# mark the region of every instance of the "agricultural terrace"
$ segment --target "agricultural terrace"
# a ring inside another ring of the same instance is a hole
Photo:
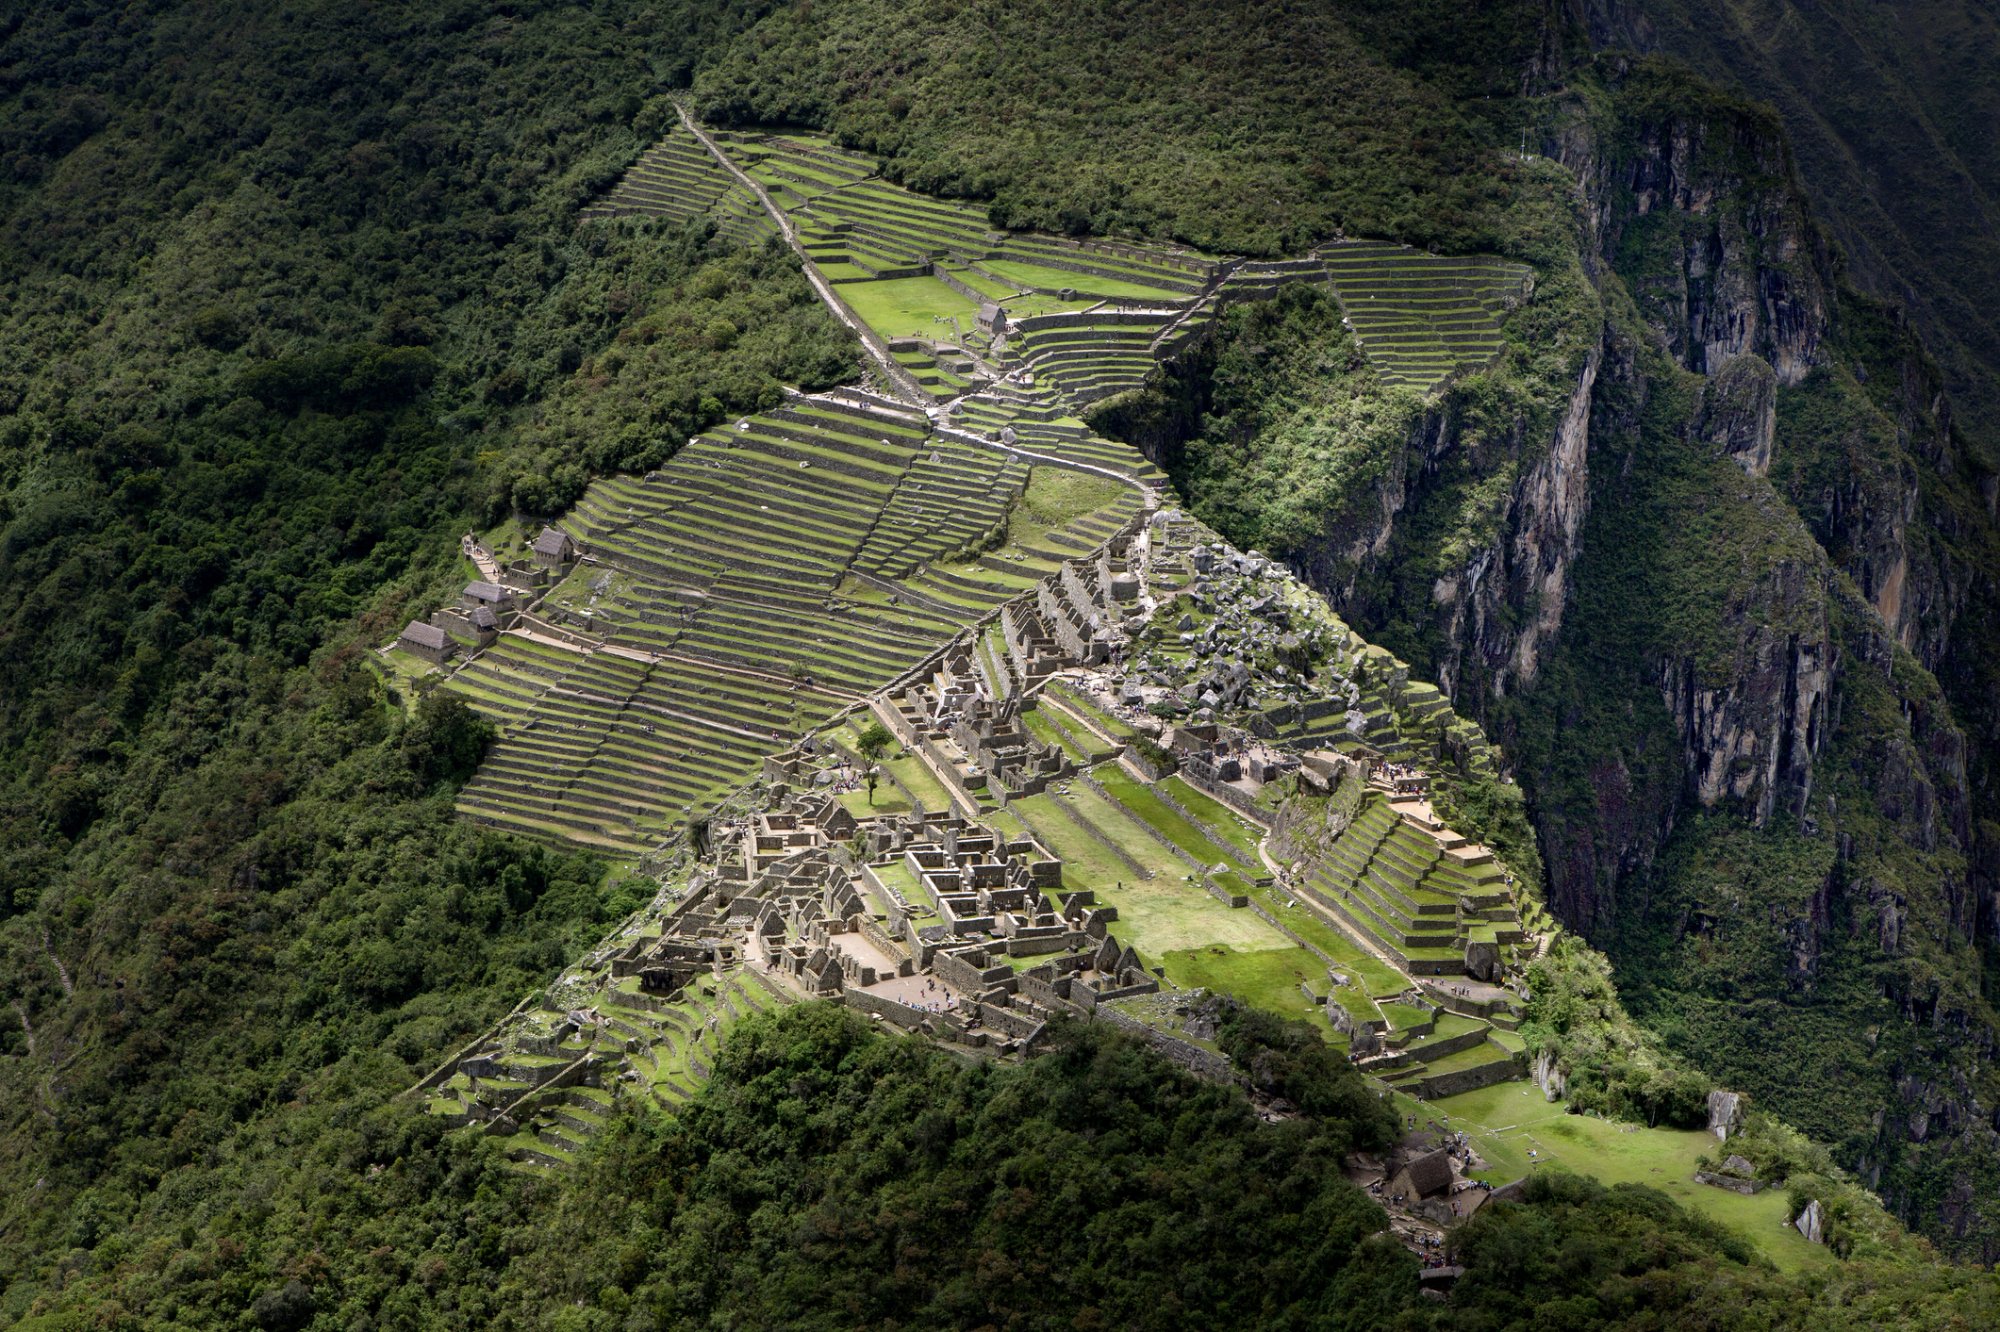
[[[1432,391],[1454,374],[1488,363],[1502,348],[1501,322],[1511,307],[1533,294],[1530,269],[1488,256],[1438,256],[1388,242],[1340,241],[1294,260],[1243,262],[1156,243],[1084,240],[994,230],[983,210],[963,202],[925,197],[881,179],[872,160],[810,133],[713,131],[707,137],[794,227],[800,257],[814,266],[856,318],[892,344],[895,367],[923,400],[955,407],[1002,383],[1026,402],[1066,413],[1139,386],[1162,360],[1180,353],[1224,301],[1261,297],[1292,281],[1329,282],[1362,349],[1386,386]],[[584,211],[590,219],[642,214],[684,220],[707,215],[731,238],[757,240],[776,233],[776,220],[687,130],[678,128],[643,155],[605,199]]]
[[[1320,254],[1351,331],[1385,383],[1430,391],[1456,372],[1485,364],[1498,354],[1503,344],[1500,322],[1511,304],[1526,297],[1532,272],[1523,265],[1485,256],[1441,257],[1392,243],[1354,241],[1325,247]]]
[[[598,481],[561,526],[587,555],[513,627],[444,682],[502,725],[500,741],[460,797],[463,812],[496,825],[636,856],[672,836],[693,815],[754,776],[758,760],[889,681],[1065,560],[1090,552],[1138,510],[1138,492],[1111,479],[1061,474],[967,439],[932,434],[926,419],[880,400],[840,394],[801,398],[694,439],[663,468],[645,477]]]

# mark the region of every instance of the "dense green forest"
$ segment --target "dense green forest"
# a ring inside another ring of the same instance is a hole
[[[852,374],[855,351],[781,257],[718,250],[701,233],[574,229],[574,210],[649,139],[666,111],[641,101],[709,29],[648,7],[382,8],[155,5],[18,14],[9,20],[5,116],[6,345],[0,426],[0,740],[10,760],[0,790],[0,1046],[9,1073],[0,1082],[0,1308],[16,1316],[42,1283],[116,1263],[148,1225],[176,1235],[227,1160],[246,1189],[278,1177],[285,1143],[305,1142],[392,1094],[539,983],[639,900],[593,860],[499,839],[453,820],[449,794],[483,747],[483,722],[446,706],[403,717],[360,652],[460,576],[454,534],[515,508],[553,512],[596,470],[650,465],[694,429],[776,399],[779,384],[830,384]]]
[[[291,1117],[297,1141],[243,1154],[182,1208],[183,1225],[93,1238],[89,1215],[75,1220],[71,1237],[113,1264],[80,1270],[21,1327],[317,1326],[641,1329],[695,1326],[1339,1329],[1875,1327],[1890,1316],[1971,1327],[1994,1316],[1993,1284],[1949,1269],[1860,1262],[1805,1282],[1781,1279],[1735,1238],[1643,1187],[1606,1188],[1561,1173],[1535,1178],[1523,1203],[1495,1204],[1454,1236],[1452,1256],[1467,1272],[1446,1306],[1418,1294],[1414,1259],[1380,1235],[1381,1210],[1339,1174],[1343,1152],[1385,1145],[1396,1126],[1355,1074],[1309,1031],[1242,1009],[1224,1024],[1223,1047],[1301,1113],[1267,1123],[1238,1090],[1194,1080],[1127,1039],[1093,1026],[1059,1031],[1046,1055],[1003,1068],[869,1030],[864,1019],[837,1006],[809,1005],[753,1020],[733,1036],[711,1082],[679,1118],[635,1114],[598,1142],[570,1174],[538,1180],[508,1169],[494,1145],[388,1106],[350,1117],[316,1105]]]
[[[823,127],[883,160],[886,174],[918,190],[988,200],[995,224],[1071,233],[1121,232],[1165,236],[1225,252],[1295,253],[1343,229],[1463,248],[1494,248],[1508,232],[1509,172],[1485,147],[1520,127],[1482,117],[1484,98],[1512,92],[1546,36],[1540,6],[1511,0],[1466,14],[1459,5],[1265,3],[1015,4],[929,0],[914,4],[819,4],[782,9],[702,71],[694,86],[696,109],[719,122],[793,122]]]
[[[1008,225],[1146,232],[1244,252],[1280,252],[1345,230],[1533,258],[1546,296],[1510,333],[1509,373],[1455,399],[1472,420],[1552,426],[1590,307],[1555,166],[1504,155],[1530,119],[1512,98],[1553,78],[1579,42],[1536,5],[1426,5],[1078,7],[877,3],[753,4],[170,5],[22,7],[0,22],[0,630],[0,1322],[66,1327],[753,1326],[1878,1326],[1893,1312],[1990,1323],[1991,1285],[1947,1269],[1871,1262],[1785,1281],[1656,1194],[1553,1180],[1460,1233],[1467,1278],[1447,1310],[1432,1307],[1368,1201],[1336,1177],[1338,1155],[1387,1131],[1353,1075],[1312,1042],[1244,1017],[1229,1039],[1302,1117],[1264,1124],[1238,1092],[1193,1083],[1136,1047],[1084,1030],[1026,1068],[994,1069],[866,1034],[838,1011],[805,1010],[748,1027],[687,1115],[632,1117],[570,1176],[524,1180],[476,1137],[448,1137],[393,1098],[624,916],[646,890],[592,859],[504,839],[452,819],[449,798],[485,741],[463,708],[398,708],[361,651],[462,578],[455,535],[508,514],[557,512],[598,472],[655,465],[695,428],[852,375],[858,355],[781,250],[734,251],[698,228],[575,226],[575,216],[668,122],[677,87],[719,118],[787,117],[838,132],[913,186],[980,198]],[[1210,399],[1157,410],[1215,414],[1176,467],[1198,510],[1282,550],[1417,407],[1353,398],[1362,377],[1327,305],[1303,298],[1231,315]],[[1677,1009],[1714,960],[1699,942],[1636,974],[1647,1011],[1691,1057],[1745,1070],[1769,1043],[1732,1008]],[[1862,1001],[1778,1021],[1796,1073],[1838,1145],[1854,1090],[1812,1042],[1850,1049]],[[1424,512],[1435,571],[1502,522],[1493,471],[1474,459]],[[1573,780],[1546,737],[1592,712],[1599,639],[1583,641],[1519,736],[1547,759],[1546,791]],[[1684,515],[1643,488],[1686,460],[1643,453],[1607,497],[1658,533]],[[1413,660],[1444,652],[1433,627],[1399,611],[1423,585],[1414,571],[1378,619]],[[1898,657],[1907,690],[1862,700],[1887,728],[1924,681]],[[1603,638],[1641,633],[1607,579]],[[1745,941],[1744,984],[1763,988],[1772,939]],[[1882,980],[1868,957],[1839,973],[1854,988]],[[1858,739],[1840,761],[1859,773],[1874,754]],[[1694,849],[1684,879],[1719,872]]]

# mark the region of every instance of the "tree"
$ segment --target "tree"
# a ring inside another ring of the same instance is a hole
[[[435,690],[421,700],[403,735],[403,749],[412,768],[428,785],[443,781],[462,783],[476,769],[495,733],[492,724],[457,696]]]
[[[857,749],[863,761],[869,802],[873,806],[880,761],[893,743],[893,737],[889,730],[879,721],[872,721],[860,730],[857,737]]]

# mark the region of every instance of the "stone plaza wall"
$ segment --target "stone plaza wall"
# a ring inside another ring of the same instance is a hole
[[[1205,1049],[1139,1022],[1108,1006],[1094,1009],[1093,1018],[1107,1022],[1115,1028],[1142,1039],[1169,1060],[1205,1079],[1220,1082],[1235,1082],[1234,1069],[1225,1056]]]

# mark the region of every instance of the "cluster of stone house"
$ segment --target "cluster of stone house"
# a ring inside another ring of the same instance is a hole
[[[991,685],[982,681],[971,650],[961,645],[942,655],[929,674],[910,680],[888,697],[892,723],[905,742],[925,751],[934,763],[968,793],[988,789],[1011,798],[1038,793],[1074,770],[1061,748],[1044,743],[1022,726],[1020,697],[1012,692],[997,697]]]
[[[766,760],[768,798],[764,808],[711,835],[713,859],[691,877],[687,892],[662,921],[660,933],[634,942],[613,963],[614,975],[637,976],[646,991],[670,997],[696,977],[734,965],[762,966],[805,996],[840,999],[900,1026],[1001,1053],[1028,1049],[1056,1013],[1087,1013],[1108,999],[1155,992],[1159,981],[1110,931],[1117,912],[1086,891],[1062,893],[1062,863],[1032,838],[1012,837],[947,810],[859,819],[813,780],[836,756],[800,747]]]
[[[1007,604],[1000,613],[1003,642],[1017,677],[1024,681],[1037,681],[1064,667],[1101,664],[1116,654],[1130,640],[1125,624],[1126,615],[1139,609],[1140,579],[1127,565],[1131,534],[1114,538],[1092,559],[1066,561],[1057,572],[1037,585],[1032,605]]]
[[[546,526],[530,545],[528,557],[499,571],[502,581],[472,580],[463,587],[457,605],[440,608],[426,620],[411,619],[399,635],[394,646],[439,666],[445,664],[463,648],[482,649],[517,619],[522,607],[535,591],[570,570],[579,556],[572,538],[554,526]],[[476,544],[467,539],[467,550],[476,549]]]

